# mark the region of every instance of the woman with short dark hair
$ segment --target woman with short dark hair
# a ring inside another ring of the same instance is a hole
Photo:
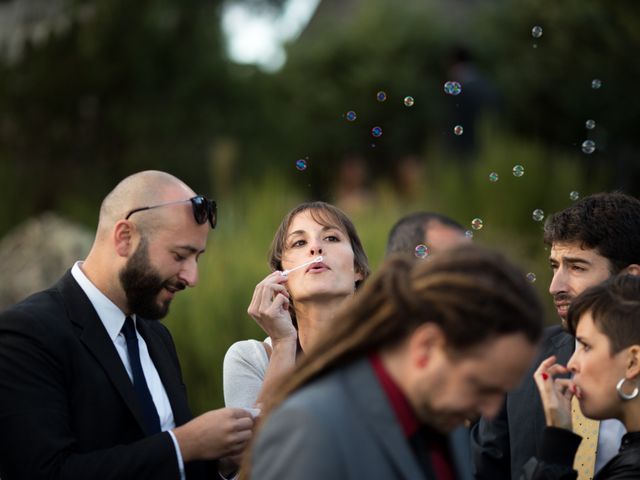
[[[577,479],[577,473],[572,467],[575,455],[582,438],[572,432],[571,400],[577,398],[581,410],[585,417],[598,420],[613,418],[620,420],[628,432],[623,438],[619,452],[594,476],[594,480],[640,479],[640,277],[620,275],[585,291],[572,302],[567,319],[569,331],[576,337],[577,347],[566,367],[555,363],[555,357],[548,357],[533,374],[542,398],[546,421],[543,446],[538,458],[531,459],[525,466],[524,479]],[[572,378],[555,378],[571,372]]]

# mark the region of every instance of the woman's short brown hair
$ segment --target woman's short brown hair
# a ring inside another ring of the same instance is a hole
[[[578,324],[585,313],[590,312],[594,323],[600,332],[607,336],[610,342],[611,354],[614,354],[632,345],[640,344],[640,277],[624,274],[612,277],[603,283],[588,289],[583,292],[572,301],[568,312],[567,323],[570,333],[575,336]]]

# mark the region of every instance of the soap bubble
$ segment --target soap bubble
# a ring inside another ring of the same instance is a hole
[[[387,96],[386,92],[382,91],[378,91],[376,95],[376,99],[380,102],[382,102],[386,101],[387,97]]]
[[[483,228],[483,220],[480,218],[474,218],[471,223],[472,228],[475,230],[479,230]]]
[[[591,83],[591,88],[594,89],[600,89],[602,85],[602,81],[601,80],[596,78],[597,79],[593,79]]]
[[[378,126],[376,126],[372,128],[371,131],[372,136],[377,138],[381,136],[383,132],[382,133],[382,128]]]
[[[543,32],[543,31],[542,27],[538,26],[534,26],[531,31],[532,36],[535,38],[539,38],[542,36]]]
[[[300,171],[306,170],[306,169],[308,165],[306,160],[304,159],[300,159],[296,161],[296,168]]]
[[[351,110],[346,113],[346,119],[351,122],[355,121],[357,117],[356,111]]]
[[[513,175],[516,177],[522,177],[524,174],[524,167],[521,165],[515,165],[512,170]]]
[[[575,201],[579,199],[579,192],[575,191],[571,191],[569,195],[570,200]]]
[[[413,97],[411,96],[406,96],[404,99],[404,105],[408,107],[412,107],[414,105],[415,101]]]
[[[591,154],[595,151],[596,147],[595,141],[591,140],[585,140],[582,144],[581,149],[582,147],[582,151],[586,154]]]
[[[535,209],[532,213],[532,216],[533,220],[538,221],[538,222],[543,220],[544,218],[544,214],[543,210],[539,209]]]
[[[530,272],[526,274],[526,277],[529,282],[534,283],[536,280],[537,278],[535,274],[536,273]]]
[[[464,131],[463,127],[460,125],[456,125],[454,128],[454,134],[458,136],[462,135]]]
[[[460,83],[455,81],[447,81],[444,85],[444,92],[450,95],[458,95],[462,92],[462,88]]]
[[[490,182],[494,183],[498,181],[499,180],[499,176],[498,173],[494,172],[492,172],[489,174],[489,178]]]
[[[590,119],[585,122],[585,127],[590,130],[592,130],[595,128],[596,124],[596,123],[594,120]]]
[[[424,259],[425,258],[430,254],[429,249],[426,245],[422,244],[420,244],[415,247],[414,251],[414,255],[418,258]]]

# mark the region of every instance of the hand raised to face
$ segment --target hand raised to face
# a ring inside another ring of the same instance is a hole
[[[569,371],[566,367],[556,363],[556,356],[550,356],[542,362],[534,374],[534,380],[540,393],[547,426],[550,426],[572,430],[571,409],[571,400],[574,394],[574,387],[570,379],[564,378],[555,378],[556,376],[568,373]]]
[[[247,312],[260,326],[271,339],[275,342],[284,339],[297,337],[297,332],[293,324],[289,310],[289,293],[285,286],[288,277],[278,272],[273,272],[260,282],[254,290],[252,300],[248,308]]]

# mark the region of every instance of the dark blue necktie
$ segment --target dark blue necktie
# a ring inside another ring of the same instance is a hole
[[[133,377],[133,383],[140,405],[146,429],[148,435],[159,433],[161,430],[159,417],[145,378],[140,359],[137,335],[134,323],[132,317],[126,317],[122,332],[125,336],[127,347],[130,365]]]

